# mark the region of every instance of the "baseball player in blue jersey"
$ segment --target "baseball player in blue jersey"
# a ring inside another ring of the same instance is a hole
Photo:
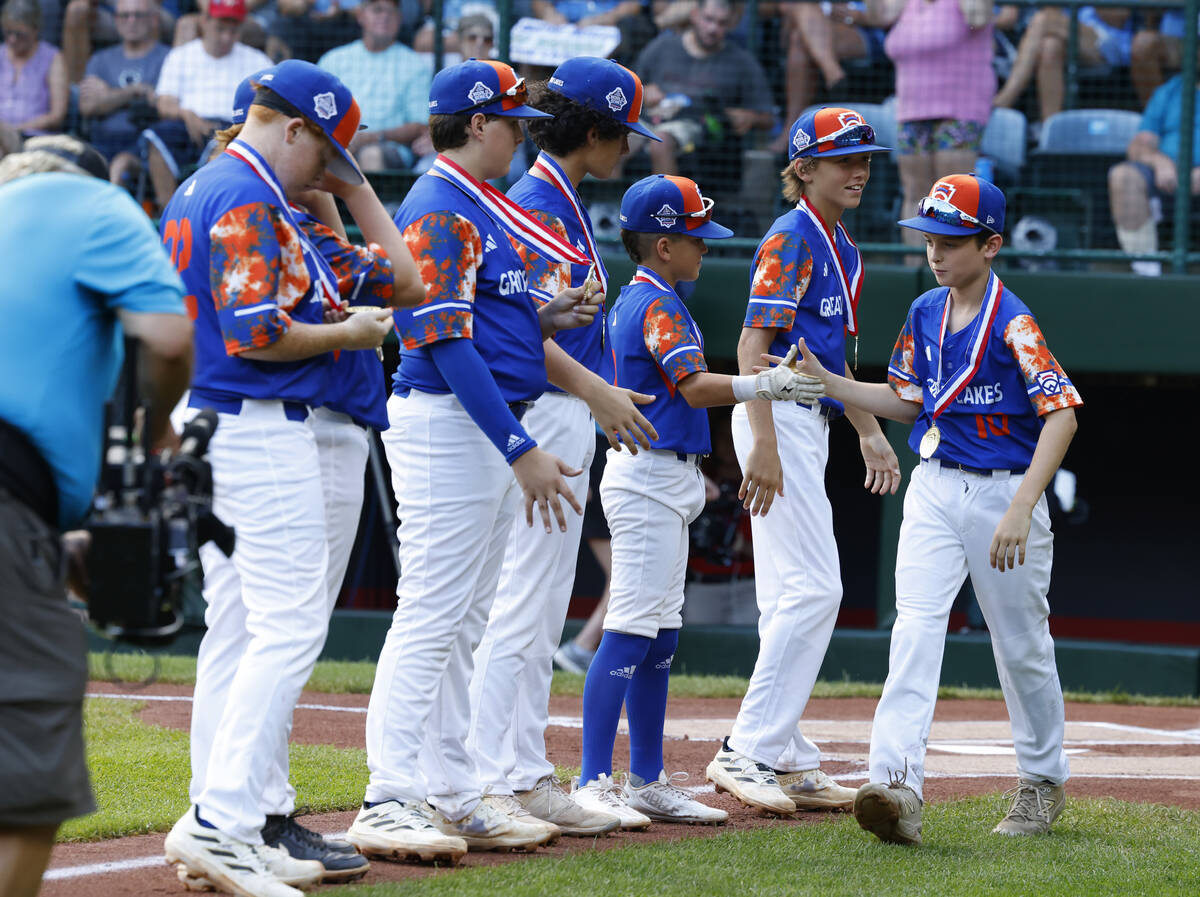
[[[395,219],[418,264],[428,297],[421,306],[395,314],[402,352],[388,406],[390,426],[384,439],[398,505],[401,572],[396,609],[379,662],[368,711],[366,739],[370,777],[363,806],[348,836],[364,853],[383,857],[455,860],[468,850],[533,848],[558,838],[558,828],[525,815],[512,815],[486,800],[467,746],[472,652],[482,636],[514,519],[524,492],[527,524],[537,503],[544,530],[551,530],[551,512],[565,531],[560,495],[579,514],[581,507],[563,477],[581,473],[539,446],[520,421],[547,384],[543,340],[560,327],[589,324],[599,305],[579,304],[583,289],[568,289],[539,309],[529,295],[525,265],[509,236],[557,260],[587,263],[586,257],[485,182],[504,174],[523,136],[519,119],[547,117],[526,105],[525,83],[504,63],[470,60],[437,73],[430,90],[430,132],[439,158],[411,189]]]
[[[475,670],[471,685],[471,747],[482,783],[491,787],[491,800],[557,825],[564,834],[586,836],[614,829],[620,822],[614,814],[581,808],[559,784],[544,750],[553,655],[559,640],[573,587],[583,518],[571,515],[566,533],[545,533],[516,521],[507,545],[496,597],[483,638],[475,654]],[[528,132],[542,150],[532,166],[507,195],[589,257],[590,265],[552,262],[518,243],[535,300],[546,302],[565,287],[591,284],[604,294],[609,279],[577,187],[586,175],[606,179],[627,150],[630,130],[657,140],[639,121],[643,86],[635,74],[612,60],[579,56],[561,64],[546,83],[531,88],[531,105],[555,116],[531,121]],[[546,346],[549,378],[570,390],[551,385],[521,421],[542,447],[579,469],[589,469],[596,444],[593,414],[616,448],[620,445],[604,404],[624,395],[598,376],[604,344],[602,313],[588,326],[560,332]],[[640,414],[635,434],[644,449],[657,434]],[[585,476],[570,481],[577,501],[584,504],[589,484]]]
[[[752,402],[734,408],[731,424],[735,450],[744,475],[740,494],[751,517],[760,641],[759,654],[746,696],[730,734],[707,769],[708,779],[746,804],[774,813],[850,808],[855,792],[836,783],[820,770],[820,750],[798,728],[834,628],[842,596],[838,548],[833,535],[832,511],[825,489],[829,420],[844,413],[841,403],[828,399],[818,403],[784,404]],[[765,351],[782,357],[803,336],[828,368],[849,373],[845,334],[858,335],[858,302],[864,277],[862,258],[841,221],[843,211],[857,207],[869,179],[871,154],[888,149],[876,144],[874,131],[855,110],[825,108],[805,113],[792,124],[789,136],[789,163],[782,173],[784,196],[796,206],[774,222],[755,254],[748,307],[737,351],[742,372],[751,371]],[[844,411],[859,434],[868,489],[879,494],[896,491],[900,474],[896,457],[873,416],[853,408]]]
[[[238,583],[205,581],[207,632],[200,648],[194,701],[193,766],[202,786],[165,841],[167,860],[220,888],[255,897],[293,897],[328,871],[319,860],[293,858],[286,850],[263,844],[266,819],[259,791],[287,740],[293,708],[324,641],[328,620],[326,581],[328,552],[319,458],[308,418],[326,397],[335,349],[375,349],[390,327],[390,311],[361,315],[340,323],[323,324],[323,305],[337,300],[336,276],[297,224],[287,198],[319,183],[326,168],[349,184],[362,179],[345,149],[358,126],[359,112],[352,96],[336,78],[307,63],[290,61],[275,68],[269,87],[259,88],[239,138],[220,156],[183,183],[162,215],[161,235],[190,295],[186,298],[195,320],[196,367],[189,402],[192,408],[214,407],[221,421],[209,447],[216,514],[236,528],[238,543],[232,559]],[[213,556],[204,550],[201,558],[208,572]],[[319,844],[313,848],[322,856],[334,848]]]
[[[724,823],[727,813],[694,800],[688,792],[676,787],[664,767],[662,742],[670,668],[681,626],[689,525],[704,507],[705,489],[698,462],[711,448],[706,408],[759,398],[775,401],[816,400],[821,394],[819,382],[796,375],[785,365],[752,375],[731,377],[707,371],[701,331],[675,289],[679,281],[696,281],[708,239],[728,238],[733,232],[712,220],[713,200],[703,197],[696,183],[686,178],[658,175],[638,181],[625,193],[620,210],[623,243],[638,269],[611,307],[606,322],[606,354],[613,383],[656,396],[645,412],[659,435],[650,450],[634,454],[610,450],[599,493],[612,535],[612,577],[603,638],[587,673],[584,695],[582,768],[574,799],[585,807],[617,814],[624,828],[644,828],[652,822]],[[630,731],[630,775],[622,790],[612,780],[612,752],[622,705],[626,708]]]
[[[313,409],[308,421],[316,440],[325,510],[328,549],[327,610],[332,613],[353,545],[361,507],[370,428],[387,428],[383,367],[372,349],[337,352],[321,405]],[[287,196],[296,224],[330,267],[338,286],[339,303],[356,302],[389,305],[412,305],[423,299],[424,291],[405,243],[368,182],[350,185],[327,174],[320,185],[342,197],[370,245],[363,247],[349,244],[331,192],[316,188]],[[288,781],[288,744],[286,739],[276,744],[276,757],[261,787],[261,805],[268,818],[262,833],[266,844],[284,848],[293,857],[320,860],[325,869],[322,881],[346,881],[365,876],[370,864],[347,842],[324,840],[294,820],[295,792]],[[259,84],[271,84],[273,69],[261,70],[242,81],[235,94],[231,127],[217,133],[216,156],[239,136]],[[206,702],[192,713],[192,747],[197,757],[207,757],[221,710]],[[240,590],[241,584],[234,562],[215,552],[205,570],[209,590]],[[190,793],[195,797],[204,792],[206,762],[194,762]],[[188,875],[186,867],[179,868],[186,885],[201,888],[206,882]],[[345,319],[337,304],[325,307],[326,318]],[[233,664],[215,664],[232,674]]]
[[[924,233],[928,262],[940,286],[915,299],[893,351],[886,384],[861,384],[826,372],[802,341],[803,369],[823,380],[830,395],[885,417],[914,424],[908,443],[920,456],[905,497],[896,568],[897,618],[892,630],[889,672],[872,726],[869,783],[859,788],[853,810],[861,826],[888,843],[920,844],[925,748],[934,712],[948,613],[965,577],[969,575],[991,635],[999,678],[1011,719],[1019,778],[1009,811],[993,831],[1008,835],[1045,834],[1064,806],[1068,763],[1063,747],[1064,706],[1048,624],[1052,537],[1045,493],[1077,429],[1074,407],[1083,404],[1077,391],[1051,353],[1032,313],[999,279],[990,267],[1002,244],[1006,200],[997,187],[972,175],[956,174],[940,179],[920,204],[918,215],[899,224]]]

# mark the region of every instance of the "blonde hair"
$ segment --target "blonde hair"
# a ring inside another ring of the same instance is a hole
[[[87,150],[87,146],[75,138],[65,135],[45,135],[29,138],[20,152],[11,153],[0,160],[0,185],[30,174],[52,172],[72,173],[91,177],[90,173],[53,151],[58,150],[77,157]]]
[[[798,203],[804,194],[805,184],[797,171],[796,163],[800,162],[799,171],[807,174],[815,170],[820,160],[814,156],[790,160],[787,165],[780,173],[782,184],[782,193],[785,199],[792,203]]]

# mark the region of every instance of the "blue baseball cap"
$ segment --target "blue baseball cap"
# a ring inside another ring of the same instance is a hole
[[[429,113],[442,115],[480,112],[490,115],[519,118],[552,118],[553,116],[526,105],[527,91],[524,77],[518,76],[510,66],[498,61],[470,59],[439,71],[433,78],[429,99]]]
[[[721,239],[733,236],[733,231],[711,220],[714,201],[702,195],[697,183],[685,177],[658,174],[643,178],[632,185],[625,193],[621,204],[619,218],[622,229],[640,233],[660,234],[677,233],[703,238]]]
[[[824,107],[805,112],[792,125],[789,131],[789,160],[805,157],[833,157],[865,152],[890,151],[890,148],[875,144],[875,131],[855,110],[842,107]]]
[[[339,154],[328,166],[330,172],[340,179],[351,184],[360,184],[365,180],[346,148],[360,128],[361,112],[349,89],[334,75],[313,64],[291,58],[260,74],[258,83],[274,92],[300,111],[307,119],[322,129]]]
[[[252,105],[256,89],[253,84],[261,82],[262,77],[268,72],[272,72],[274,67],[269,67],[256,72],[246,78],[240,83],[235,91],[233,107],[230,118],[231,124],[237,125],[245,122],[249,107]]]
[[[928,233],[951,236],[964,236],[986,231],[1001,234],[1004,228],[1006,204],[1003,192],[993,184],[972,174],[953,174],[940,179],[933,186],[929,194],[920,201],[917,216],[899,221],[900,226]]]
[[[633,131],[656,141],[662,140],[638,121],[643,106],[643,83],[634,72],[612,60],[588,56],[580,56],[565,60],[548,79],[548,88],[582,105],[606,115]]]

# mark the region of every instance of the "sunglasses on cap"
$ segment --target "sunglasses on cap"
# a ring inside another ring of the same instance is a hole
[[[931,218],[940,223],[964,228],[979,227],[992,233],[996,231],[982,222],[977,218],[966,213],[946,200],[926,196],[920,200],[918,210],[921,217]]]
[[[702,207],[699,211],[678,213],[675,217],[694,219],[700,219],[699,223],[703,223],[711,219],[712,213],[715,203],[711,197],[701,196]]]
[[[875,140],[875,132],[871,126],[864,124],[850,124],[827,136],[820,138],[817,142],[818,147],[824,149],[850,147],[865,144],[872,144]]]
[[[512,108],[527,104],[527,89],[525,77],[518,77],[514,84],[505,91],[475,103],[461,110],[457,114],[461,114],[508,99],[514,100]]]

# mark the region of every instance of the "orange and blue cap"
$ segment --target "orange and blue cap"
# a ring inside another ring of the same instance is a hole
[[[875,131],[857,111],[842,107],[824,107],[806,111],[792,125],[789,131],[789,161],[804,157],[826,158],[865,152],[888,152],[890,148],[875,144]]]
[[[658,174],[644,178],[634,183],[626,192],[622,200],[619,216],[621,229],[639,233],[660,234],[675,233],[710,239],[721,239],[733,236],[733,231],[711,220],[714,201],[702,195],[697,183],[685,177]]]
[[[519,118],[552,118],[553,116],[527,105],[527,90],[524,78],[517,75],[511,67],[499,61],[479,60],[472,58],[442,70],[433,77],[429,98],[429,113],[444,115],[480,112],[489,115]]]
[[[633,131],[656,141],[662,140],[639,122],[643,101],[643,83],[634,72],[612,60],[588,56],[579,56],[564,61],[548,79],[548,88],[584,106],[604,114]]]
[[[259,74],[256,83],[269,89],[295,107],[307,119],[321,128],[339,154],[328,166],[330,172],[340,179],[350,184],[361,184],[364,179],[348,152],[348,146],[360,127],[361,112],[349,89],[334,75],[308,62],[292,59],[283,62]]]
[[[933,186],[929,194],[920,200],[917,217],[898,221],[900,226],[928,233],[950,236],[965,236],[985,231],[1001,234],[1004,227],[1006,203],[1003,192],[993,184],[972,174],[953,174],[939,179]]]

